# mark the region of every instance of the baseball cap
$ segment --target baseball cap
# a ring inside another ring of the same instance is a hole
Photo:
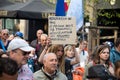
[[[34,48],[30,46],[29,45],[24,39],[16,38],[12,40],[9,44],[7,50],[8,51],[14,50],[19,48],[20,49],[23,51],[27,52],[31,52],[29,51],[34,50]]]
[[[18,31],[18,32],[15,33],[15,36],[19,36],[19,37],[23,38],[23,33]]]

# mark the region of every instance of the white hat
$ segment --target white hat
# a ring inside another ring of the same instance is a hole
[[[23,51],[27,52],[31,52],[29,51],[34,50],[34,48],[30,46],[29,45],[25,40],[18,38],[16,38],[12,40],[9,44],[7,50],[8,51],[14,50],[19,48],[20,49]]]

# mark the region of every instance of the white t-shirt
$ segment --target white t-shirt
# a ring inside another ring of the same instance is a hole
[[[27,62],[26,64],[22,66],[18,73],[18,79],[16,80],[34,80],[33,77],[33,73],[30,68],[29,69]]]
[[[88,61],[88,56],[89,56],[87,51],[83,50],[85,51],[81,51],[83,52],[79,53],[80,59],[80,66],[84,68]],[[79,48],[76,48],[76,51],[79,52]]]

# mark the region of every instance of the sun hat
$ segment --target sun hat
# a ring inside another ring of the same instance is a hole
[[[20,49],[23,51],[27,52],[31,52],[30,51],[35,49],[29,45],[24,39],[16,38],[12,40],[9,44],[7,50],[8,51],[14,50],[19,48]]]

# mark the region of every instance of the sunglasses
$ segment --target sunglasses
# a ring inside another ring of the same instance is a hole
[[[29,52],[23,52],[25,51],[22,52],[23,56],[29,55],[31,53]]]
[[[3,35],[7,35],[8,37],[8,34],[7,33],[3,33]]]
[[[28,52],[22,51],[22,55],[25,56],[30,54],[30,52]],[[18,53],[17,48],[16,50],[12,50],[13,52]]]

